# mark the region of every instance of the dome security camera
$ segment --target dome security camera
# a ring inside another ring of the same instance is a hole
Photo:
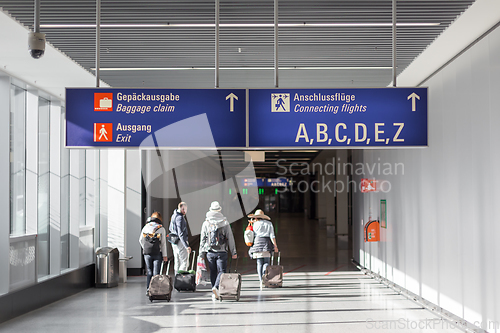
[[[38,59],[44,55],[45,49],[45,34],[43,33],[30,32],[29,34],[28,41],[28,46],[30,54],[34,59]]]

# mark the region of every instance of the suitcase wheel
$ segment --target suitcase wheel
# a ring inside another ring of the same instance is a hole
[[[153,299],[151,297],[149,298],[150,302],[153,302]]]

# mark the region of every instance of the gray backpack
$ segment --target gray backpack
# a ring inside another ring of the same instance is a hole
[[[224,225],[219,227],[218,223],[209,221],[208,232],[208,242],[213,249],[218,250],[223,249],[227,241],[227,238],[223,229]]]

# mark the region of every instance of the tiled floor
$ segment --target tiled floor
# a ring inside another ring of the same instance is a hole
[[[255,262],[244,257],[246,248],[238,241],[240,256],[239,270],[243,275],[241,301],[212,301],[209,287],[201,287],[195,292],[173,292],[172,301],[155,301],[151,303],[145,295],[145,277],[129,277],[127,283],[108,289],[91,289],[9,321],[0,326],[0,332],[48,332],[52,333],[103,332],[264,332],[392,332],[461,332],[432,313],[358,271],[349,263],[350,257],[346,242],[336,238],[327,238],[318,226],[309,226],[306,232],[298,232],[301,223],[315,223],[296,216],[290,215],[274,219],[279,226],[278,243],[283,254],[282,263],[285,268],[284,287],[274,289],[260,288],[255,271]]]

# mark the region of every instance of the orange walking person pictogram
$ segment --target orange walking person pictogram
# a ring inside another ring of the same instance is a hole
[[[94,123],[94,142],[112,142],[112,132],[113,124],[111,123]]]

